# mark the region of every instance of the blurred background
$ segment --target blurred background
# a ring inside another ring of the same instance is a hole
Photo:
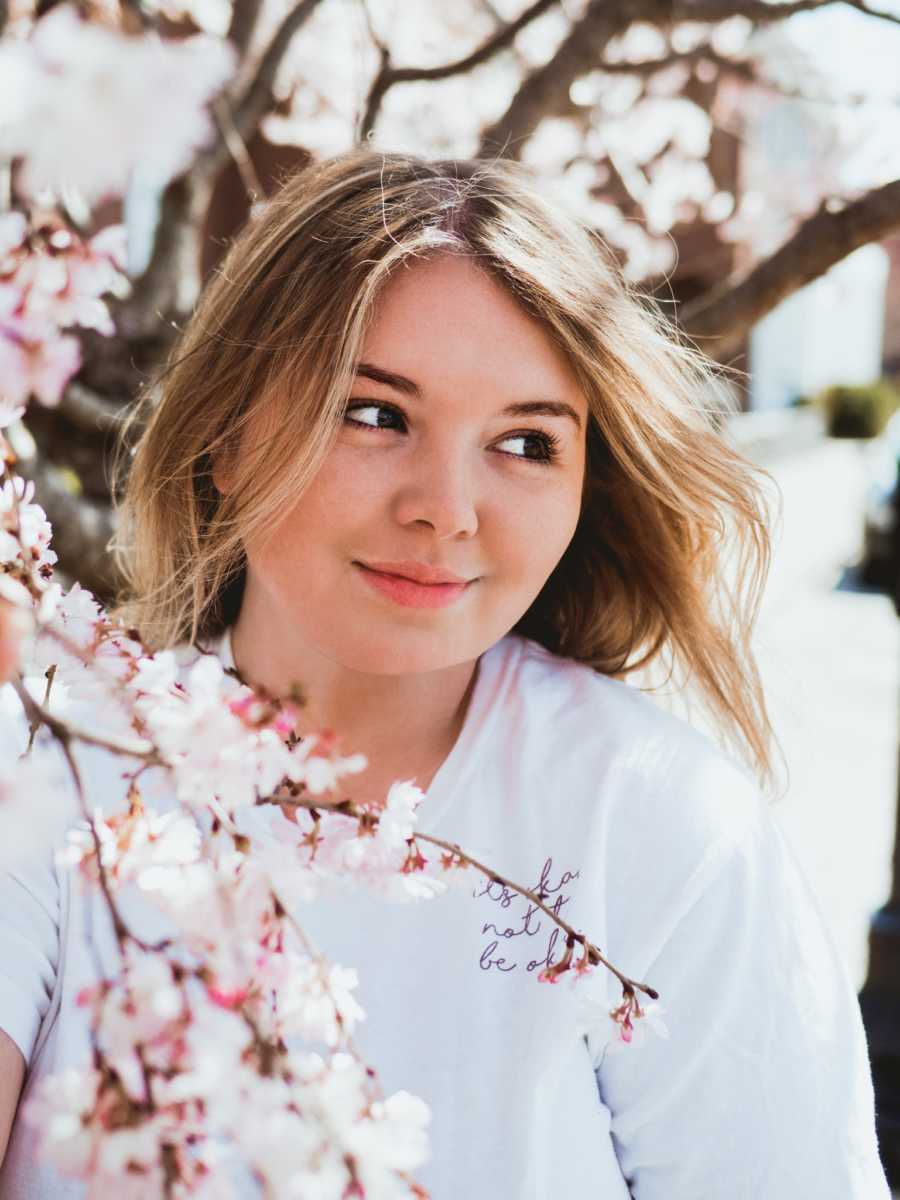
[[[760,616],[755,646],[790,776],[775,812],[816,895],[864,1010],[875,1074],[882,1150],[894,1187],[900,1187],[900,900],[895,852],[900,680],[900,496],[900,7],[814,0],[632,0],[618,5],[588,0],[172,0],[32,4],[0,0],[0,403],[25,408],[9,436],[52,521],[62,571],[107,599],[117,583],[110,557],[110,452],[121,417],[154,376],[231,237],[264,204],[284,173],[360,143],[436,156],[498,155],[518,159],[608,242],[634,286],[657,300],[680,330],[731,371],[710,403],[728,436],[772,474],[785,501],[772,575]]]

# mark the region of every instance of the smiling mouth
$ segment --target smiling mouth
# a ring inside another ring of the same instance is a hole
[[[444,585],[449,584],[462,585],[472,581],[471,579],[452,572],[448,569],[414,561],[368,562],[361,560],[356,560],[364,569],[380,574],[403,578],[422,585]]]
[[[357,567],[361,576],[368,586],[395,603],[405,607],[429,609],[442,608],[454,602],[466,592],[473,582],[424,584],[400,575],[375,570],[358,561],[354,561],[353,565]]]

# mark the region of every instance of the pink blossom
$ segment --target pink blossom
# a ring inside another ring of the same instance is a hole
[[[637,1048],[644,1043],[648,1031],[663,1039],[668,1038],[670,1032],[662,1018],[665,1008],[655,1001],[641,1006],[635,993],[630,993],[618,1008],[611,1010],[609,1015],[612,1024],[607,1053],[614,1053],[630,1046]]]
[[[119,269],[123,251],[121,226],[106,229],[86,243],[58,221],[41,223],[30,230],[23,214],[14,212],[0,216],[0,379],[4,380],[0,401],[0,428],[19,417],[31,395],[50,407],[58,404],[68,383],[82,363],[78,340],[59,331],[66,326],[79,325],[109,336],[115,329],[102,296],[112,291],[121,295],[128,284]]]
[[[0,214],[0,269],[2,269],[3,261],[11,252],[20,248],[24,244],[28,226],[27,219],[23,213],[13,210]]]
[[[102,298],[106,294],[124,295],[127,291],[127,281],[121,270],[124,263],[124,226],[110,226],[86,242],[57,218],[38,221],[30,229],[22,213],[9,213],[0,225],[0,283],[5,291],[7,312],[19,318],[29,318],[60,328],[76,325],[110,335],[114,328],[108,309]]]
[[[360,1173],[364,1185],[375,1186],[375,1178],[369,1183],[369,1177],[387,1171],[413,1171],[427,1161],[428,1151],[427,1128],[431,1121],[431,1111],[421,1099],[405,1091],[397,1091],[383,1101],[376,1101],[371,1108],[371,1122],[358,1122],[348,1138],[348,1145],[362,1165]]]
[[[11,410],[21,409],[31,396],[50,407],[58,404],[69,381],[82,364],[79,341],[71,335],[61,335],[52,323],[37,317],[21,317],[9,314],[0,317],[0,377],[3,381],[2,405],[5,410],[4,425]]]
[[[32,630],[33,623],[30,611],[25,608],[12,604],[6,599],[0,598],[0,684],[12,677],[19,665],[20,647],[23,640]]]
[[[50,548],[51,528],[43,509],[34,502],[34,484],[17,476],[5,481],[0,488],[0,568],[14,574],[27,581],[31,588],[39,592],[47,587],[56,558],[55,552]]]
[[[0,430],[4,429],[20,418],[24,413],[25,410],[24,405],[19,405],[15,404],[4,395],[0,394]],[[0,438],[0,452],[3,452],[5,443]]]
[[[357,970],[334,964],[321,965],[303,954],[289,951],[269,956],[258,976],[261,987],[271,988],[276,998],[274,1013],[274,1030],[285,1037],[298,1036],[334,1047],[338,1045],[343,1035],[351,1036],[357,1023],[365,1019],[365,1013],[351,993],[358,985]]]

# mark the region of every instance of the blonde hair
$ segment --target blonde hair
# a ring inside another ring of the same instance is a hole
[[[771,728],[750,640],[772,553],[763,475],[723,439],[711,397],[720,375],[697,350],[680,342],[654,305],[630,288],[602,240],[548,196],[523,166],[506,160],[429,161],[414,155],[359,149],[303,169],[293,176],[238,238],[209,285],[160,379],[158,404],[139,406],[134,421],[150,410],[134,449],[119,456],[125,470],[116,553],[126,584],[117,613],[154,649],[213,636],[237,617],[244,580],[243,542],[264,531],[313,478],[337,436],[374,301],[398,263],[443,253],[471,255],[538,320],[567,356],[586,396],[590,414],[582,511],[573,540],[540,593],[513,631],[616,678],[661,663],[697,688],[723,742],[737,750],[764,783],[772,783]],[[234,471],[227,496],[216,491],[211,466],[219,455]],[[267,433],[238,443],[251,418],[262,416]]]

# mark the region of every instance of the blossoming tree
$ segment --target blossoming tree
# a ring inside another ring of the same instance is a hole
[[[426,1104],[402,1091],[386,1098],[352,1044],[359,1008],[353,966],[331,963],[303,930],[303,902],[347,881],[401,901],[425,901],[479,873],[528,897],[565,933],[563,953],[536,982],[579,987],[591,1016],[605,1002],[616,1048],[666,1030],[650,984],[629,979],[534,893],[499,875],[460,846],[416,831],[417,787],[399,780],[379,805],[337,799],[339,783],[366,765],[360,755],[341,756],[327,735],[299,738],[292,703],[248,689],[208,654],[184,672],[173,653],[148,654],[133,632],[113,626],[100,603],[114,581],[104,550],[112,527],[102,448],[144,379],[151,378],[202,287],[210,220],[230,169],[243,182],[249,208],[265,202],[274,163],[340,150],[363,138],[429,153],[517,155],[527,160],[608,238],[632,278],[650,283],[671,268],[671,229],[697,218],[743,249],[744,273],[684,308],[681,324],[725,350],[769,307],[855,248],[900,226],[900,186],[887,159],[842,193],[834,170],[822,195],[782,196],[785,241],[755,262],[759,218],[736,187],[723,187],[710,162],[717,121],[787,90],[764,32],[794,14],[828,7],[822,0],[691,0],[680,8],[644,0],[617,7],[595,0],[415,5],[299,0],[288,6],[251,0],[159,0],[0,6],[0,530],[0,677],[16,695],[29,741],[24,757],[1,766],[0,803],[40,814],[42,797],[69,796],[75,817],[61,859],[105,901],[120,956],[114,973],[101,971],[79,999],[91,1015],[93,1057],[35,1097],[24,1115],[42,1128],[45,1152],[99,1196],[128,1185],[128,1196],[225,1196],[236,1160],[274,1195],[423,1197],[411,1174],[427,1155]],[[95,808],[73,747],[117,756],[128,802],[113,812]],[[130,887],[156,908],[167,932],[151,942],[131,925],[121,896]],[[60,695],[89,700],[90,727],[56,704]],[[621,1002],[609,1010],[597,968],[621,985]],[[177,804],[157,808],[153,780],[162,779]]]

